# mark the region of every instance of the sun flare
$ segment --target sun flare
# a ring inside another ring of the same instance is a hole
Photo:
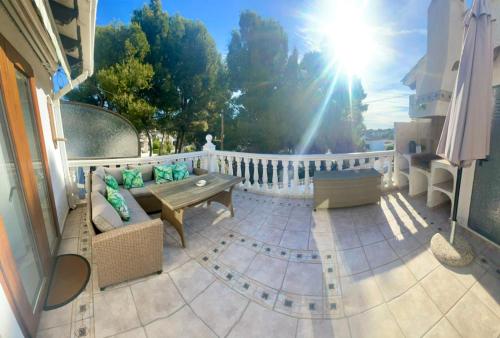
[[[334,64],[344,72],[351,76],[362,76],[370,65],[371,56],[375,49],[377,39],[374,27],[370,21],[367,8],[367,1],[359,0],[352,0],[348,1],[338,0],[320,0],[317,7],[312,15],[307,18],[308,30],[311,36],[310,40],[320,48],[326,51],[331,59],[332,64]]]

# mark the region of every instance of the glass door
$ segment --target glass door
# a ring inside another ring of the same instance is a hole
[[[57,234],[55,220],[52,209],[47,178],[45,174],[45,165],[42,153],[38,130],[35,118],[35,114],[29,80],[25,75],[16,69],[16,78],[23,114],[27,139],[29,146],[34,171],[34,175],[37,185],[39,198],[42,209],[44,224],[48,239],[50,251],[53,253],[57,239]]]
[[[18,273],[24,290],[30,305],[34,308],[38,299],[43,281],[43,273],[41,267],[40,257],[38,252],[31,222],[28,214],[18,169],[9,133],[5,111],[5,107],[0,94],[0,208],[0,212],[17,268]]]

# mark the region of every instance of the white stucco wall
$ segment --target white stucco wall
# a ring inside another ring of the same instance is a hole
[[[22,338],[23,335],[15,317],[11,309],[3,289],[0,285],[0,338]]]
[[[11,20],[2,7],[0,7],[0,32],[16,49],[27,61],[34,70],[36,82],[36,91],[42,123],[42,127],[44,134],[44,142],[46,147],[52,184],[58,220],[61,227],[64,225],[64,221],[69,209],[65,188],[63,167],[61,157],[60,148],[56,149],[52,141],[52,136],[46,98],[51,93],[52,87],[51,74],[44,68],[28,43]]]

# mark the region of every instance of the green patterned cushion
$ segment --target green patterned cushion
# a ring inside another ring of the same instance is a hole
[[[188,165],[184,162],[179,162],[174,165],[173,172],[174,180],[178,181],[186,178],[189,177]]]
[[[125,189],[137,188],[144,187],[144,183],[142,178],[142,174],[140,170],[138,169],[124,169],[122,172],[123,177],[123,181]]]
[[[108,186],[107,189],[107,199],[108,201],[118,213],[120,216],[124,221],[128,221],[130,218],[130,213],[127,205],[124,198],[119,192],[118,190],[113,189]]]
[[[154,167],[154,175],[156,183],[159,184],[171,181],[173,180],[173,166],[171,165],[160,165]]]
[[[114,176],[105,174],[107,175],[104,176],[104,180],[107,186],[113,188],[111,189],[117,190],[118,188],[118,183]]]

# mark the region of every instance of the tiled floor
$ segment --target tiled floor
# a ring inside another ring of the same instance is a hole
[[[428,248],[429,241],[434,233],[448,231],[447,208],[427,209],[422,198],[409,198],[404,193],[394,192],[385,196],[380,204],[350,209],[312,211],[311,201],[274,198],[238,191],[234,195],[236,214],[232,219],[226,210],[215,205],[190,209],[186,215],[187,248],[182,250],[175,230],[166,224],[163,273],[112,286],[101,292],[94,276],[83,294],[71,303],[60,309],[43,313],[38,337],[324,337],[498,337],[500,333],[500,271],[497,265],[499,252],[476,238],[469,238],[478,256],[473,264],[464,268],[446,268],[436,260]],[[85,208],[79,208],[69,214],[61,246],[61,252],[77,252],[91,259],[90,239],[84,224]]]

